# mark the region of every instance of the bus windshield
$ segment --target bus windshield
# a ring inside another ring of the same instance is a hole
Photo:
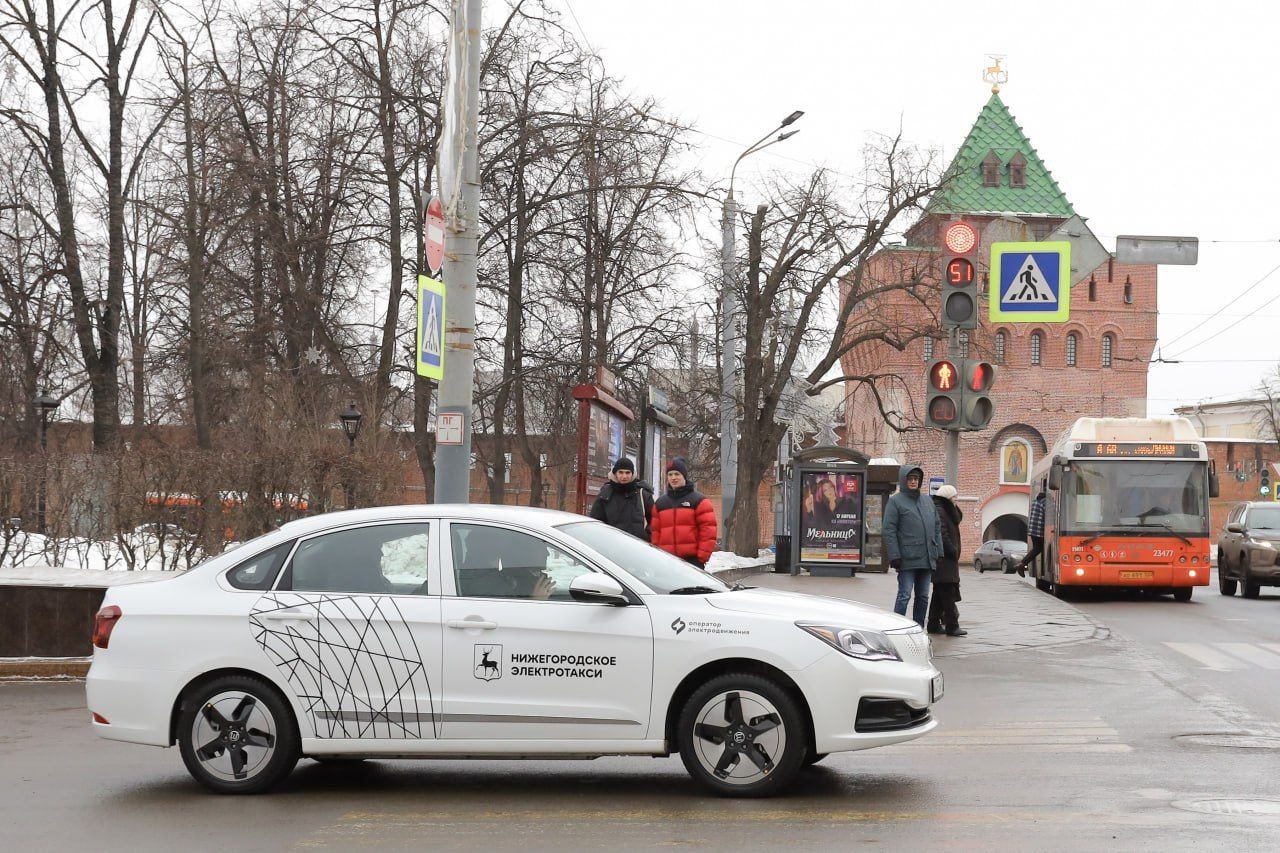
[[[1145,530],[1155,533],[1163,530],[1181,534],[1208,535],[1205,462],[1133,460],[1086,460],[1071,462],[1071,475],[1064,483],[1061,531],[1076,533],[1094,533],[1102,531]]]

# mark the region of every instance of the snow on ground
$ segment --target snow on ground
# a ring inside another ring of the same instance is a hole
[[[8,569],[30,569],[52,567],[58,569],[92,571],[178,571],[190,568],[205,557],[203,552],[189,537],[166,530],[161,536],[147,529],[121,534],[114,539],[100,540],[77,538],[56,539],[36,533],[18,532],[10,537],[0,538],[0,576],[9,574]]]
[[[714,574],[735,569],[752,567],[772,563],[774,559],[773,551],[766,549],[761,549],[757,557],[743,557],[728,551],[717,551],[713,553],[706,566],[707,571]]]

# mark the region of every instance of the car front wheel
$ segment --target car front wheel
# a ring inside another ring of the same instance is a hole
[[[794,699],[774,681],[756,674],[734,673],[715,677],[695,691],[685,703],[678,724],[678,738],[682,760],[687,770],[694,779],[721,795],[744,797],[772,796],[787,786],[801,768],[809,749],[802,715]]]
[[[1248,581],[1247,576],[1242,582],[1242,597],[1249,599],[1256,599],[1260,596],[1261,583]]]
[[[975,570],[979,573],[983,573],[984,571],[983,564],[977,559],[975,558],[973,566]]]
[[[1228,563],[1224,555],[1220,553],[1218,563],[1218,583],[1220,593],[1225,596],[1234,596],[1237,588],[1237,582],[1228,577]]]
[[[290,712],[278,692],[263,680],[249,676],[231,675],[217,678],[193,689],[184,699],[178,723],[177,734],[181,755],[188,770],[196,780],[217,793],[230,794],[258,793],[277,783],[293,769],[299,759],[299,738]]]

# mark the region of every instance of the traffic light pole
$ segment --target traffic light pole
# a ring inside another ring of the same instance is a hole
[[[480,199],[478,144],[482,0],[453,0],[451,16],[451,47],[448,85],[454,89],[451,102],[457,109],[445,118],[447,134],[441,145],[449,147],[448,156],[439,159],[456,173],[440,176],[449,244],[443,267],[448,303],[445,336],[444,375],[437,398],[437,415],[461,416],[461,443],[441,444],[437,430],[434,498],[437,503],[469,503],[474,375],[474,325],[477,277],[478,215]]]
[[[959,445],[960,430],[956,429],[947,429],[946,434],[945,452],[946,462],[946,469],[945,473],[946,483],[958,489]],[[958,336],[960,331],[956,328],[950,328],[949,333],[949,354],[955,363],[959,363],[960,351]]]

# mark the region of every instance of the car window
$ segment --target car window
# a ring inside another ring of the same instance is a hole
[[[450,527],[453,561],[457,595],[469,597],[557,600],[571,600],[569,586],[575,577],[595,570],[555,546],[536,536],[495,526],[452,523]]]
[[[226,574],[227,581],[235,588],[245,590],[267,590],[271,588],[282,565],[294,543],[293,539],[265,551],[237,565]]]
[[[1273,530],[1280,529],[1280,506],[1255,506],[1247,512],[1247,528],[1258,530],[1264,529]]]
[[[600,553],[643,582],[656,593],[666,594],[676,590],[699,590],[705,592],[726,592],[730,587],[711,574],[696,568],[688,563],[629,534],[605,524],[593,521],[585,521],[561,525],[557,529]]]
[[[428,595],[429,524],[424,522],[366,526],[337,531],[302,541],[295,552],[281,588],[302,592],[339,592],[377,594]]]

